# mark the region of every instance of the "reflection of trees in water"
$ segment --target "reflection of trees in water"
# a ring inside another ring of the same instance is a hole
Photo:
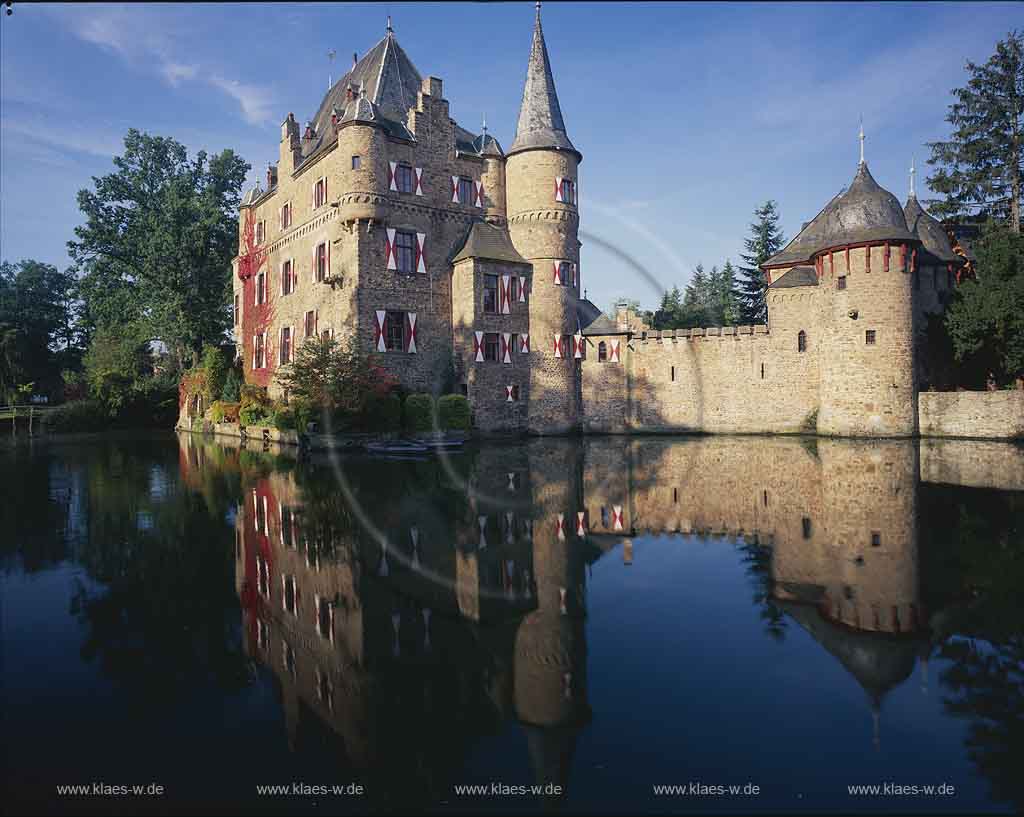
[[[182,680],[212,680],[232,688],[244,683],[246,672],[238,630],[238,603],[233,591],[232,531],[225,521],[239,494],[238,470],[211,463],[190,470],[181,469],[178,454],[163,440],[112,440],[62,447],[59,458],[36,457],[28,462],[23,483],[34,493],[25,497],[26,518],[37,520],[35,510],[44,502],[58,513],[59,535],[44,528],[46,546],[41,552],[30,539],[21,539],[26,563],[43,566],[68,558],[82,565],[91,582],[77,582],[70,611],[86,625],[86,635],[80,651],[84,659],[97,662],[105,676],[134,684],[141,694],[180,695]]]
[[[1024,494],[937,486],[922,487],[925,534],[932,556],[926,560],[925,586],[932,609],[945,609],[932,622],[940,643],[937,653],[952,664],[940,677],[949,695],[943,700],[948,713],[969,720],[966,742],[968,756],[992,786],[993,797],[1024,809],[1024,792],[1020,772],[1024,749],[1024,591]]]
[[[751,602],[757,608],[766,634],[775,641],[782,641],[785,637],[787,624],[784,612],[773,602],[772,557],[772,549],[762,544],[755,537],[749,541],[741,539],[737,546],[742,563],[753,590]]]

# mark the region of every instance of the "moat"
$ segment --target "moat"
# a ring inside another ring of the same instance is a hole
[[[1024,743],[1024,450],[1008,443],[727,437],[599,437],[472,445],[455,455],[415,460],[312,456],[185,433],[62,441],[55,437],[0,450],[2,545],[3,800],[12,813],[143,813],[590,812],[1011,812],[1024,807],[1019,765]],[[58,793],[58,786],[162,786],[162,793],[112,798]],[[919,786],[919,794],[851,794],[850,786]],[[520,787],[561,788],[561,796],[519,795]],[[685,786],[686,794],[655,794],[655,786]],[[487,786],[487,795],[460,793],[463,786]],[[259,793],[262,786],[287,786],[287,793]]]

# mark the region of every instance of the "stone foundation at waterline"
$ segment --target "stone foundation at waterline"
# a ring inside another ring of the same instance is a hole
[[[922,392],[919,397],[920,436],[1024,439],[1024,390],[1002,390],[989,392]]]

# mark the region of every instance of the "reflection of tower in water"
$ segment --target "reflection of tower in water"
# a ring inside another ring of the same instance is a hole
[[[820,521],[805,517],[801,536],[775,537],[772,565],[775,596],[781,607],[842,664],[866,692],[871,710],[875,745],[879,746],[881,706],[886,693],[909,678],[922,647],[927,644],[926,621],[921,607],[918,568],[917,490],[919,469],[917,445],[909,441],[864,442],[818,440],[820,466],[818,487],[808,486],[811,492],[820,492]]]
[[[353,775],[384,791],[399,769],[426,798],[439,795],[462,764],[469,745],[510,717],[523,722],[537,779],[565,784],[576,731],[586,720],[583,630],[583,547],[575,523],[579,500],[579,464],[568,441],[553,441],[539,448],[482,451],[472,470],[473,497],[439,514],[418,500],[406,506],[399,489],[365,509],[387,538],[386,547],[357,526],[350,530],[323,527],[321,521],[336,515],[308,492],[309,477],[278,471],[252,480],[238,509],[237,589],[242,602],[246,652],[273,674],[280,691],[291,747],[305,754],[314,740],[322,755],[325,735],[334,734],[336,762],[352,767]],[[380,569],[387,551],[386,576]]]

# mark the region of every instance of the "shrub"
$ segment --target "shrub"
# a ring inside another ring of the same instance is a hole
[[[309,422],[315,422],[319,421],[321,412],[308,401],[302,399],[292,398],[290,406],[294,414],[295,422],[295,427],[299,432],[306,433]]]
[[[236,366],[232,366],[227,372],[225,377],[224,384],[221,394],[221,400],[229,402],[239,402],[243,379],[241,374]]]
[[[471,415],[469,401],[465,396],[454,394],[449,394],[438,399],[437,404],[439,425],[442,429],[451,430],[469,430],[471,426]]]
[[[74,432],[97,431],[107,428],[112,423],[107,410],[100,402],[93,400],[76,400],[58,407],[46,415],[45,421],[48,429],[55,432]]]
[[[244,426],[263,425],[271,418],[272,414],[269,404],[255,403],[243,403],[239,411],[239,423]]]
[[[220,348],[211,345],[207,345],[203,347],[201,367],[206,371],[206,386],[204,398],[211,402],[221,397],[229,368],[229,363]]]
[[[402,404],[400,398],[395,392],[385,395],[371,395],[367,397],[364,411],[357,426],[362,429],[378,431],[395,431],[401,427]]]
[[[294,430],[296,427],[296,415],[294,411],[291,407],[282,407],[275,411],[272,418],[273,426],[279,430]]]
[[[406,429],[419,432],[431,431],[434,426],[434,401],[432,395],[425,393],[409,395],[405,400],[404,424]]]
[[[237,423],[239,416],[239,404],[233,402],[218,400],[213,403],[210,412],[210,418],[213,423]]]

